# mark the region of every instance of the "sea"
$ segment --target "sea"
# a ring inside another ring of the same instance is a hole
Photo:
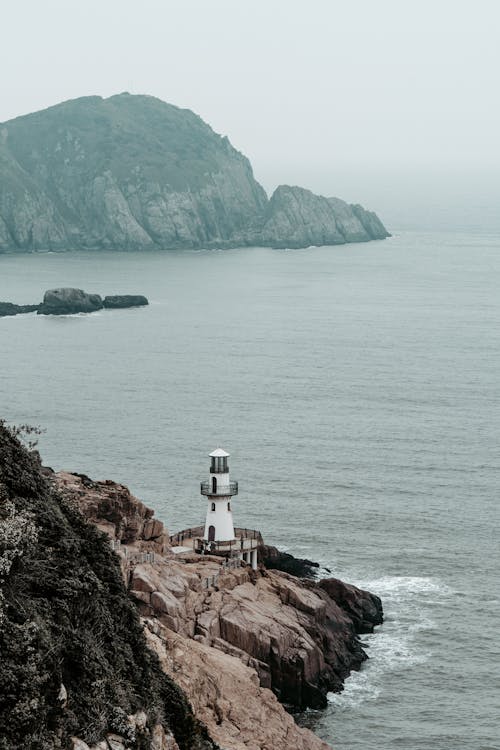
[[[381,596],[386,620],[372,635],[361,636],[369,658],[360,671],[349,676],[340,694],[330,694],[326,710],[304,712],[298,719],[338,750],[500,750],[500,409],[500,234],[402,231],[386,241],[297,250],[249,249],[144,253],[120,252],[0,255],[0,299],[20,303],[38,303],[48,287],[75,286],[97,294],[145,294],[149,307],[58,317],[27,315],[0,319],[0,415],[10,423],[42,426],[39,447],[46,465],[125,483],[174,531],[202,523],[206,509],[198,484],[208,476],[208,453],[219,445],[230,452],[231,477],[240,481],[232,509],[237,526],[261,529],[267,543],[322,564],[321,575],[334,575]]]

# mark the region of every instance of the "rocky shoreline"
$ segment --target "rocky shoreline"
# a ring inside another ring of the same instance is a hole
[[[167,531],[153,513],[123,486],[110,481],[96,482],[83,475],[47,472],[60,493],[97,527],[106,533],[118,552],[124,580],[142,615],[148,642],[158,656],[164,669],[186,693],[197,717],[220,746],[236,750],[269,748],[275,750],[326,750],[328,746],[306,730],[298,727],[282,705],[297,708],[325,706],[328,691],[341,691],[344,679],[367,658],[358,635],[369,632],[383,621],[380,598],[334,578],[313,579],[310,572],[317,569],[311,561],[295,560],[295,570],[310,576],[304,579],[260,564],[258,572],[242,564],[228,569],[219,557],[190,554],[180,559],[171,550]],[[260,559],[290,565],[295,558],[262,544]]]

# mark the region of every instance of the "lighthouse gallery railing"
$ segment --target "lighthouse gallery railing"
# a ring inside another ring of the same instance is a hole
[[[202,495],[215,496],[232,496],[238,494],[238,481],[230,481],[228,484],[222,485],[218,483],[215,490],[215,492],[212,483],[210,480],[201,482],[200,486],[200,490]]]

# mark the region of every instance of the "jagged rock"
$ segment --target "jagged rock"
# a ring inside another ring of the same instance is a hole
[[[151,750],[179,750],[179,747],[174,737],[171,732],[167,732],[161,724],[157,724],[153,727],[151,739]]]
[[[114,734],[107,734],[106,739],[109,749],[110,750],[126,750],[127,742],[122,736]]]
[[[271,688],[282,701],[301,707],[325,705],[327,691],[340,689],[350,670],[358,668],[367,657],[356,634],[383,622],[379,598],[334,579],[316,581],[304,579],[276,570],[251,571],[248,566],[224,570],[221,558],[195,555],[183,561],[158,554],[153,563],[135,564],[127,580],[143,616],[157,618],[165,626],[183,636],[197,639],[256,668],[262,686]],[[140,539],[141,549],[157,549],[155,540],[149,537],[156,521],[149,510],[122,486],[109,482],[100,483],[74,475],[61,473],[53,477],[66,495],[74,497],[85,515],[95,522],[113,520],[117,530],[130,528],[130,521],[139,519],[140,536],[131,536],[133,545]],[[296,561],[289,555],[262,544],[263,557],[281,560],[301,574],[315,569],[310,561]],[[171,554],[166,546],[164,554]]]
[[[365,211],[360,205],[352,206],[337,198],[328,198],[317,195],[303,188],[283,185],[277,188],[269,201],[262,231],[262,244],[278,248],[300,248],[315,245],[335,245],[350,242],[363,242],[375,239],[384,239],[390,235],[375,214]]]
[[[139,306],[145,306],[149,304],[148,300],[145,296],[139,295],[115,295],[111,296],[104,296],[103,303],[104,308],[113,309],[118,309]]]
[[[383,617],[382,603],[379,597],[369,592],[361,590],[338,579],[332,578],[320,580],[319,587],[326,591],[331,598],[348,613],[354,624],[357,634],[373,633],[374,627],[381,624]]]
[[[262,544],[259,548],[259,561],[263,563],[266,568],[278,570],[285,572],[298,577],[314,578],[319,568],[319,564],[307,559],[297,558],[290,554],[279,550],[276,547]]]
[[[45,292],[42,304],[38,308],[38,314],[51,315],[62,315],[78,313],[87,313],[96,311],[102,309],[103,306],[101,297],[96,294],[88,294],[81,289],[71,288],[61,288],[57,289],[52,289]]]
[[[169,548],[168,532],[161,521],[152,518],[154,512],[132,495],[127,487],[109,480],[96,482],[85,475],[65,472],[60,472],[54,477],[61,492],[76,505],[85,517],[105,530],[113,530],[112,536],[127,544],[135,544],[147,541],[151,551],[164,552]]]
[[[82,740],[76,737],[72,737],[71,739],[72,745],[71,750],[90,750],[90,749],[87,743],[86,743]]]
[[[255,180],[249,161],[231,145],[227,138],[219,136],[195,114],[150,97],[124,93],[104,99],[98,96],[83,97],[0,124],[0,251],[115,249],[129,250],[234,247],[262,244],[274,247],[304,247],[311,244],[332,244],[386,237],[388,233],[374,215],[335,199],[328,199],[294,187],[280,186],[269,202],[264,190]]]
[[[221,651],[174,633],[161,625],[156,635],[146,628],[148,641],[157,654],[165,671],[175,679],[189,698],[197,717],[206,725],[210,735],[221,747],[233,750],[332,750],[329,746],[308,730],[297,726],[291,715],[287,713],[270,690],[260,685],[258,676],[254,669],[243,664],[241,660]]]
[[[179,561],[167,546],[159,552],[156,539],[149,537],[155,522],[152,511],[131,495],[126,488],[109,481],[97,483],[83,475],[59,473],[51,477],[67,499],[74,501],[86,516],[95,523],[109,523],[112,538],[117,530],[125,538],[125,529],[134,529],[125,560],[130,560],[135,545],[157,551],[154,562],[134,563],[123,571],[147,627],[148,636],[168,674],[172,674],[191,699],[197,717],[207,725],[211,737],[225,747],[237,750],[268,747],[277,750],[328,748],[325,744],[296,725],[276,700],[299,707],[325,705],[327,691],[340,690],[350,670],[359,668],[366,656],[357,633],[367,632],[382,621],[380,599],[335,579],[314,581],[275,570],[252,571],[248,566],[224,569],[222,558],[194,555]],[[271,556],[278,551],[263,545]]]
[[[5,316],[12,316],[20,314],[29,313],[37,311],[40,305],[19,305],[7,302],[0,302],[0,317]]]

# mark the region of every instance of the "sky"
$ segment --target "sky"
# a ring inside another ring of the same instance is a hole
[[[298,184],[325,195],[334,195],[377,211],[391,229],[470,229],[494,232],[500,229],[500,2],[493,0],[172,0],[1,0],[2,42],[0,46],[0,122],[72,98],[93,94],[107,96],[124,91],[151,94],[176,105],[192,109],[251,159],[255,175],[269,193],[280,183]]]

